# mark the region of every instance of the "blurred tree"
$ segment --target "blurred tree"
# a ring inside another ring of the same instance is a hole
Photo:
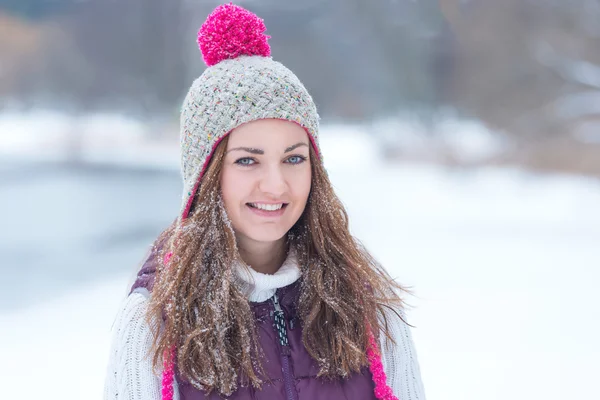
[[[188,43],[181,38],[191,37],[183,32],[189,27],[189,12],[185,8],[185,0],[132,0],[122,3],[102,2],[96,1],[81,10],[77,17],[70,20],[67,28],[74,40],[76,48],[93,72],[92,80],[82,83],[87,88],[86,93],[102,107],[109,107],[115,104],[115,98],[119,99],[118,107],[125,107],[138,115],[149,116],[156,116],[172,108],[181,100],[183,87],[188,83],[189,67],[187,63]]]

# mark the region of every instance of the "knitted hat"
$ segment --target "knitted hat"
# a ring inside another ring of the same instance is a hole
[[[181,164],[184,186],[180,217],[186,219],[201,180],[216,147],[222,139],[236,127],[254,120],[273,118],[295,122],[305,129],[316,153],[320,155],[318,144],[319,117],[313,99],[294,73],[271,57],[263,20],[241,7],[231,4],[224,4],[216,8],[209,16],[198,32],[198,43],[207,67],[200,77],[194,81],[183,103],[180,122]]]
[[[180,122],[181,164],[184,186],[179,222],[187,217],[194,198],[214,150],[223,138],[241,124],[256,120],[270,118],[293,121],[305,129],[312,145],[321,163],[322,158],[318,143],[319,116],[311,96],[295,74],[280,63],[272,60],[263,21],[251,12],[230,3],[219,6],[210,14],[198,32],[198,43],[207,67],[201,76],[194,81],[183,103]],[[388,386],[376,340],[368,326],[369,340],[367,355],[375,384],[375,396],[381,400],[397,400]],[[162,400],[173,400],[174,389],[176,349],[173,345],[164,355],[162,383]],[[168,265],[172,252],[165,255],[164,264]]]

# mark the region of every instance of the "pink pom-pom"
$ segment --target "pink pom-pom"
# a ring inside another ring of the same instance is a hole
[[[219,6],[209,15],[199,31],[197,40],[206,65],[212,66],[226,59],[232,59],[244,55],[257,55],[266,57],[270,56],[270,47],[267,41],[270,37],[264,34],[266,29],[264,21],[251,12],[239,6],[230,3]]]

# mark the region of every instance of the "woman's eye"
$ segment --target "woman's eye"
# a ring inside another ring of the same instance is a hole
[[[293,164],[299,164],[305,161],[306,161],[306,157],[305,157],[297,155],[296,156],[292,156],[288,158],[286,162]]]
[[[236,160],[235,163],[240,165],[245,166],[253,165],[255,162],[256,161],[251,158],[243,158]]]

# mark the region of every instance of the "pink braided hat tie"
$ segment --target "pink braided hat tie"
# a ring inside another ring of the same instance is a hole
[[[165,351],[163,355],[163,364],[162,387],[162,400],[173,400],[174,392],[174,370],[176,353],[176,349],[174,345],[170,349]],[[171,251],[164,255],[163,261],[164,265],[167,265],[173,254]]]
[[[378,349],[377,344],[369,325],[368,327],[368,334],[369,344],[367,350],[367,357],[369,361],[370,368],[375,386],[374,392],[377,399],[382,400],[398,400],[398,398],[394,395],[392,390],[387,383],[387,379],[381,359],[381,355]]]

